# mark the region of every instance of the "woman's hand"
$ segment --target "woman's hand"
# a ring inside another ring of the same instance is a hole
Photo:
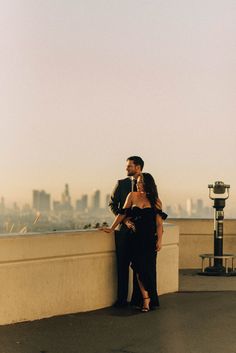
[[[103,227],[98,229],[101,231],[103,231],[107,233],[112,233],[114,230],[110,227]]]
[[[156,245],[156,250],[159,251],[160,251],[162,247],[162,243],[161,240],[157,240]]]

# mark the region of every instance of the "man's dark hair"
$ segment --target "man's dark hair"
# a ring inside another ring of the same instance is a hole
[[[137,156],[132,156],[128,158],[127,157],[127,162],[128,160],[133,161],[133,163],[137,166],[138,164],[141,168],[141,170],[142,170],[144,166],[144,162],[141,157]]]

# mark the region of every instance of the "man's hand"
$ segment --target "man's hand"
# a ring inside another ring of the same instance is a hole
[[[129,220],[125,220],[124,223],[127,227],[128,228],[134,231],[135,231],[135,226],[133,222]]]

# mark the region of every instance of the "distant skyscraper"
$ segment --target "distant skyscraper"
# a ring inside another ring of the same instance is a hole
[[[196,208],[196,215],[197,217],[201,217],[204,216],[204,211],[203,200],[201,199],[197,199]]]
[[[5,209],[5,202],[4,197],[1,197],[0,208],[0,213],[4,213]]]
[[[36,190],[33,190],[33,209],[39,211],[50,211],[50,194],[47,194],[44,190],[40,191]]]
[[[71,210],[72,208],[71,201],[71,197],[69,191],[69,185],[67,184],[65,184],[65,189],[63,193],[62,194],[62,209],[65,210]]]
[[[99,210],[100,208],[100,190],[96,190],[93,195],[92,198],[92,209],[95,210]]]
[[[69,185],[67,184],[65,184],[65,188],[64,191],[61,196],[61,202],[59,201],[53,201],[53,210],[56,211],[71,211],[73,208],[71,204],[71,198],[69,190]]]
[[[191,197],[190,199],[189,197],[186,201],[186,208],[187,214],[188,216],[192,216],[193,210],[193,205]]]
[[[109,209],[109,204],[111,196],[110,194],[107,194],[105,200],[105,209]]]
[[[67,184],[65,184],[65,189],[63,193],[62,194],[62,203],[65,204],[69,204],[71,203],[71,199],[69,191],[69,185]]]
[[[84,194],[86,195],[83,195],[81,200],[82,202],[82,208],[84,211],[88,209],[88,195]]]
[[[76,210],[79,211],[83,212],[87,211],[88,207],[88,195],[82,195],[82,198],[76,201]]]

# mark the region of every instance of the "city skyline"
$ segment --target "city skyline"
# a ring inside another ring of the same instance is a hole
[[[82,194],[80,198],[73,197],[70,193],[70,189],[68,184],[65,184],[64,190],[61,194],[61,199],[56,200],[52,198],[50,193],[48,193],[44,190],[32,190],[32,202],[24,205],[20,208],[18,204],[15,201],[10,209],[6,206],[4,197],[1,197],[0,208],[0,214],[3,214],[4,210],[11,209],[17,211],[26,209],[26,210],[47,212],[56,211],[54,212],[68,211],[89,212],[95,212],[101,210],[109,210],[109,205],[108,205],[111,195],[107,193],[103,196],[100,190],[96,190],[91,194]],[[168,216],[175,218],[184,217],[203,217],[210,218],[213,216],[213,212],[212,208],[213,204],[210,200],[205,204],[203,199],[199,198],[195,199],[189,196],[184,203],[167,204],[163,209],[170,215]],[[230,212],[227,207],[226,213],[226,217],[232,218],[232,216],[235,218],[234,214]]]
[[[79,210],[82,204],[86,203],[88,209],[97,208],[93,206],[94,202],[95,194],[99,193],[99,199],[98,203],[102,205],[100,209],[106,209],[108,205],[108,197],[110,198],[112,192],[102,192],[101,189],[94,189],[89,193],[81,192],[75,195],[69,193],[69,187],[68,183],[64,183],[65,190],[58,192],[56,197],[48,190],[38,189],[37,191],[35,188],[31,191],[31,195],[28,201],[17,202],[16,199],[10,202],[1,194],[0,197],[6,208],[10,209],[17,208],[26,208],[30,207],[34,208],[34,193],[41,193],[47,198],[46,203],[50,203],[50,210],[60,208],[60,204],[68,203],[69,208],[71,207]],[[174,200],[174,202],[168,202],[162,199],[163,205],[163,209],[168,210],[166,209],[176,210],[172,212],[174,215],[178,214],[178,210],[183,210],[183,215],[187,216],[189,207],[188,202],[192,203],[194,199],[195,200],[204,203],[204,207],[210,208],[211,209],[213,205],[212,201],[209,198],[209,191],[206,187],[207,194],[202,197],[196,194],[188,195],[185,199],[183,196],[181,200]],[[236,210],[234,207],[234,199],[231,198],[231,190],[226,205],[226,217],[236,218]],[[47,201],[49,197],[50,201]],[[32,196],[32,191],[33,193],[33,199]],[[206,212],[209,214],[209,211]]]
[[[97,228],[103,224],[111,224],[114,219],[114,215],[109,208],[108,203],[111,195],[105,194],[105,203],[101,201],[101,191],[97,190],[91,195],[84,194],[73,203],[69,185],[65,183],[60,200],[51,200],[51,194],[43,190],[32,190],[32,202],[21,207],[14,203],[12,208],[6,207],[4,197],[1,197],[0,206],[0,234],[15,233],[40,232],[86,229],[91,228]],[[170,218],[189,218],[212,219],[214,214],[212,202],[211,206],[205,204],[202,199],[193,199],[189,197],[186,201],[184,205],[180,203],[171,205],[167,205],[163,208]],[[234,214],[232,218],[227,206],[225,214],[225,219],[235,218]]]

